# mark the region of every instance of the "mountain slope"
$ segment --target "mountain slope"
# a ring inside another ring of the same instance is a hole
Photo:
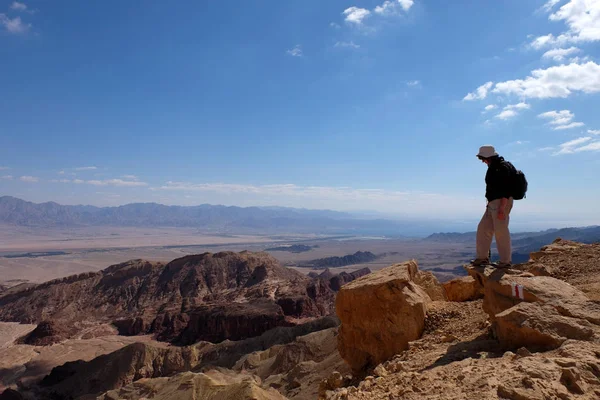
[[[27,323],[40,323],[48,320],[53,322],[40,325],[42,331],[33,335],[47,345],[45,337],[50,336],[55,340],[71,336],[91,324],[113,323],[121,334],[132,335],[149,332],[157,334],[159,339],[187,344],[202,340],[242,339],[258,335],[274,327],[294,324],[297,319],[318,317],[331,313],[334,293],[325,282],[307,277],[293,270],[283,267],[267,253],[231,252],[185,256],[166,264],[135,260],[112,266],[97,273],[87,273],[47,282],[22,291],[0,294],[0,320]]]
[[[204,231],[229,232],[257,232],[261,233],[278,232],[324,232],[328,233],[369,232],[396,232],[404,225],[395,221],[357,219],[346,213],[323,210],[313,210],[273,207],[269,208],[251,207],[247,208],[217,205],[181,206],[169,206],[153,203],[143,203],[129,204],[117,207],[67,206],[51,202],[38,204],[3,195],[0,199],[0,224],[37,227],[111,226],[150,227],[166,226],[171,227],[196,227]]]

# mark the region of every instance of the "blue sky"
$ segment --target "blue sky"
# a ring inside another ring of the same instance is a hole
[[[443,2],[438,0],[218,1],[169,2],[155,1],[50,2],[46,0],[0,1],[0,192],[34,201],[52,200],[66,204],[117,205],[135,201],[183,204],[275,205],[343,210],[372,210],[386,214],[451,219],[478,219],[484,207],[484,166],[474,157],[480,145],[491,144],[527,174],[531,186],[527,199],[517,204],[514,217],[531,226],[600,224],[600,113],[600,2],[589,0],[495,0]]]

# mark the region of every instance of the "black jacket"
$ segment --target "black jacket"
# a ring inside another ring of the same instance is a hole
[[[503,198],[509,198],[512,196],[511,191],[511,181],[512,173],[511,164],[505,161],[503,157],[497,156],[492,158],[492,160],[488,167],[488,169],[485,177],[486,187],[486,200],[491,201]]]

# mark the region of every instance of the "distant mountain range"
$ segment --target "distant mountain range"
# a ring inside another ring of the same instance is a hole
[[[553,229],[537,232],[522,232],[512,234],[513,262],[523,262],[528,260],[530,252],[537,251],[542,247],[551,243],[556,239],[560,238],[588,244],[600,242],[600,226],[592,226],[588,227],[580,227],[557,229]],[[441,243],[453,243],[474,244],[476,239],[476,232],[469,232],[465,233],[434,233],[423,240],[427,241]]]
[[[259,233],[263,234],[282,233],[305,233],[403,235],[412,234],[410,225],[398,221],[359,218],[347,213],[325,210],[312,210],[277,207],[242,207],[215,205],[183,206],[169,206],[153,203],[137,203],[114,207],[105,207],[61,205],[55,202],[33,203],[9,196],[2,196],[0,200],[0,224],[33,227],[73,227],[96,226],[137,227],[193,227],[205,232],[220,233]]]

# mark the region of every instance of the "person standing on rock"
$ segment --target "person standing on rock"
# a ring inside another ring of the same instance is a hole
[[[491,245],[495,235],[500,261],[496,266],[500,268],[507,268],[511,266],[512,260],[511,241],[509,229],[509,216],[513,206],[513,196],[517,171],[513,165],[498,154],[493,146],[488,145],[480,147],[477,157],[489,167],[485,176],[487,205],[483,216],[478,226],[476,238],[476,259],[471,263],[476,266],[490,265]]]

